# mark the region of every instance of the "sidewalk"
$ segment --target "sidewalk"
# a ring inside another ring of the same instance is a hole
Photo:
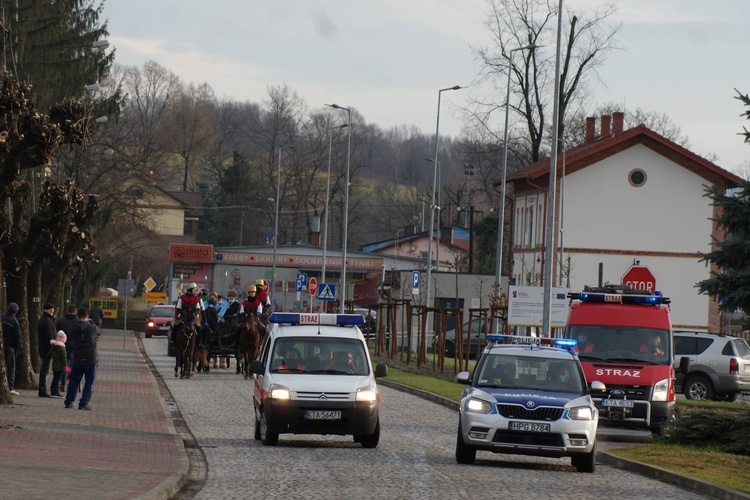
[[[91,405],[92,411],[64,408],[63,399],[39,398],[36,390],[19,390],[20,396],[14,396],[14,405],[0,407],[0,495],[3,499],[52,498],[109,498],[113,499],[168,498],[179,490],[187,478],[188,461],[182,440],[174,428],[169,409],[160,395],[160,389],[142,354],[133,332],[105,330],[98,343],[99,363]]]

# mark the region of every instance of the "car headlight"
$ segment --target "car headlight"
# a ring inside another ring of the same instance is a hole
[[[665,380],[658,381],[655,385],[653,394],[652,401],[665,401],[667,400],[669,385],[669,379],[663,379]]]
[[[149,321],[147,324],[148,327],[154,327],[155,325],[153,321]]]
[[[593,412],[591,407],[585,406],[575,407],[569,410],[568,415],[571,420],[593,420]]]
[[[287,400],[290,399],[290,391],[286,386],[276,384],[272,384],[269,389],[268,393],[270,398],[273,399]]]
[[[470,398],[466,404],[466,410],[470,412],[483,413],[487,414],[491,412],[492,408],[491,403],[486,401],[474,398]]]
[[[371,386],[365,386],[367,387],[362,387],[357,390],[356,397],[356,401],[361,402],[372,402],[377,400],[377,391]]]

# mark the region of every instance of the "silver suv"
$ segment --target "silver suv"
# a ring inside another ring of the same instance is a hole
[[[674,350],[675,362],[679,367],[682,358],[689,358],[687,373],[677,372],[677,384],[688,399],[697,400],[705,399],[709,400],[734,401],[739,393],[750,392],[750,348],[744,339],[728,335],[689,331],[674,331]]]

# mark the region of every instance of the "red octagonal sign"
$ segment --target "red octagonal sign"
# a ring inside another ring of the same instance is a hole
[[[308,287],[309,293],[313,296],[316,294],[317,290],[317,280],[315,277],[311,277],[308,282]]]
[[[644,266],[637,266],[633,265],[622,277],[621,283],[635,290],[644,290],[653,293],[656,289],[656,285],[655,278],[648,268]]]

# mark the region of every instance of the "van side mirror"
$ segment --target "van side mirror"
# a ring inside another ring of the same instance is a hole
[[[250,364],[250,373],[262,375],[265,371],[265,367],[261,361],[257,360],[253,360]]]
[[[687,375],[689,368],[690,359],[686,356],[682,356],[680,360],[678,368],[678,372]]]
[[[376,365],[375,372],[375,377],[377,378],[386,377],[388,374],[388,368],[386,364],[381,363]]]

